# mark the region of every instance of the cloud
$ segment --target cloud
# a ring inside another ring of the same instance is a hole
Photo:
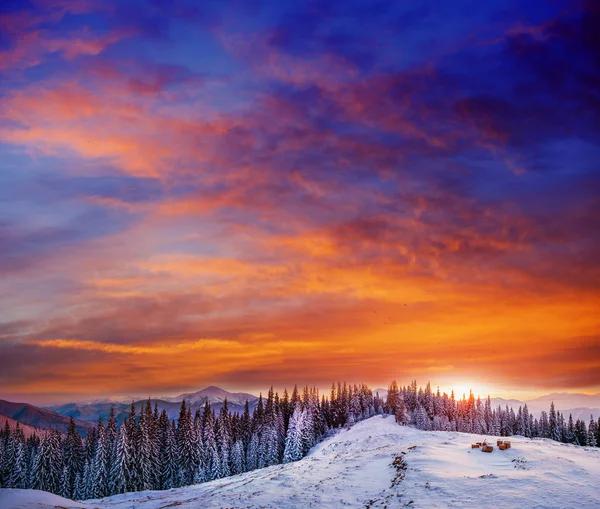
[[[2,229],[0,342],[12,364],[31,358],[31,365],[11,368],[3,378],[10,391],[63,392],[75,383],[100,383],[109,391],[158,391],[163,384],[183,388],[222,381],[239,387],[300,382],[325,384],[336,378],[384,384],[393,377],[429,377],[451,383],[451,377],[485,376],[498,387],[597,388],[594,338],[598,334],[597,148],[595,80],[597,10],[583,3],[564,13],[542,12],[528,24],[487,4],[472,15],[475,21],[502,20],[465,31],[464,23],[433,9],[397,10],[389,3],[371,18],[363,7],[315,3],[272,19],[268,9],[249,10],[242,21],[224,9],[158,2],[137,25],[129,10],[103,9],[92,3],[73,13],[66,3],[47,4],[35,17],[12,13],[16,28],[4,54],[7,69],[17,70],[1,93],[0,135],[6,155],[1,179],[6,189],[0,213]],[[413,27],[435,26],[449,43],[443,48],[418,38],[429,32]],[[236,66],[206,60],[212,45],[230,52]],[[588,359],[565,346],[581,337]],[[43,363],[54,363],[62,378],[51,374]]]

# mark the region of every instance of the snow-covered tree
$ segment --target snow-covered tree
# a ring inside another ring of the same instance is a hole
[[[177,486],[178,480],[178,460],[177,445],[175,439],[175,431],[172,425],[167,421],[165,431],[164,444],[161,451],[161,489],[170,489]]]
[[[60,493],[63,460],[62,456],[60,432],[54,430],[50,430],[42,437],[39,450],[35,461],[33,477],[33,488],[54,493]]]
[[[244,448],[242,440],[238,439],[234,444],[232,451],[231,458],[231,462],[232,474],[239,474],[245,471],[246,464],[244,454]]]
[[[297,461],[303,457],[303,436],[306,413],[297,406],[293,413],[289,423],[283,459],[283,463],[287,463]]]
[[[8,485],[13,488],[24,489],[28,487],[27,465],[26,450],[26,446],[23,440],[17,440],[14,447],[15,447],[16,451],[14,463]]]
[[[98,427],[98,442],[97,442],[95,455],[92,464],[91,464],[93,484],[93,492],[91,496],[94,498],[101,498],[109,494],[109,472],[106,436],[105,429],[101,420],[100,421]]]
[[[120,428],[117,439],[115,459],[110,466],[110,472],[109,491],[111,495],[125,493],[129,485],[130,487],[133,483],[130,470],[131,465],[129,437],[126,424],[124,422]]]
[[[63,447],[64,464],[67,470],[67,476],[64,482],[68,494],[67,498],[74,497],[75,479],[78,474],[82,473],[84,465],[84,450],[81,438],[76,428],[74,419],[71,416],[69,423],[66,436]]]
[[[248,449],[246,457],[246,470],[250,471],[258,468],[259,442],[258,432],[252,433],[250,442],[248,446]],[[288,431],[289,434],[289,428]]]
[[[196,467],[196,456],[198,452],[194,447],[195,442],[190,408],[186,408],[185,400],[182,402],[178,424],[176,437],[180,469],[180,480],[182,485],[188,485],[193,483]]]
[[[598,446],[597,437],[597,423],[594,421],[593,416],[591,416],[588,428],[587,446],[594,447]]]

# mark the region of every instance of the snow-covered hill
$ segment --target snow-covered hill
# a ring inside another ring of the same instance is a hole
[[[376,416],[340,433],[316,446],[306,458],[295,463],[280,465],[198,485],[166,491],[152,491],[127,494],[81,503],[73,502],[42,492],[18,490],[0,490],[0,506],[4,509],[57,507],[100,509],[217,508],[384,508],[408,507],[425,509],[458,507],[465,508],[600,508],[600,448],[585,448],[562,444],[543,439],[535,440],[513,437],[511,450],[499,451],[496,447],[490,455],[471,448],[469,444],[486,437],[450,432],[426,432],[397,425],[391,417]]]

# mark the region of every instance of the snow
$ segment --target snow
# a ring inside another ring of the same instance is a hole
[[[0,489],[0,509],[35,509],[58,508],[70,509],[73,508],[86,508],[91,507],[82,502],[74,502],[48,492],[36,490],[6,489]]]
[[[502,452],[495,447],[491,455],[470,447],[471,443],[487,438],[495,445],[496,438],[450,432],[428,432],[397,425],[392,417],[376,416],[340,432],[316,446],[307,457],[298,462],[276,466],[202,484],[165,491],[148,491],[115,496],[84,503],[73,502],[42,492],[30,490],[0,490],[0,505],[1,509],[63,507],[67,508],[130,509],[155,509],[172,506],[183,509],[202,508],[360,508],[407,507],[428,509],[457,507],[464,508],[596,508],[600,506],[600,448],[586,448],[557,443],[546,439],[532,440],[520,437],[511,437],[512,448]],[[396,474],[391,462],[400,455],[406,463],[405,478],[392,488],[391,483]]]

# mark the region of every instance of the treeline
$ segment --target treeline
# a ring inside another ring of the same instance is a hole
[[[452,431],[500,436],[520,435],[531,438],[548,438],[565,443],[595,447],[600,445],[600,417],[597,422],[591,416],[588,427],[580,418],[574,422],[570,414],[568,419],[551,404],[549,412],[542,411],[539,419],[530,413],[526,404],[515,411],[507,406],[492,408],[490,397],[483,401],[470,393],[469,397],[456,400],[453,391],[449,397],[447,393],[440,394],[439,388],[433,393],[429,382],[425,388],[417,387],[417,382],[413,381],[409,386],[401,387],[394,381],[389,385],[387,398],[384,408],[385,412],[395,415],[398,423],[405,424],[412,424],[423,430]]]
[[[217,415],[208,403],[193,415],[186,401],[182,402],[179,419],[175,422],[148,401],[138,417],[133,403],[128,417],[119,428],[113,411],[105,424],[101,418],[97,426],[89,430],[84,440],[79,436],[72,418],[66,436],[54,430],[27,438],[19,427],[11,429],[7,422],[0,434],[0,487],[39,489],[77,500],[103,497],[131,491],[168,489],[216,479],[272,465],[299,460],[331,429],[357,422],[382,411],[383,403],[366,385],[339,384],[332,386],[330,397],[319,396],[317,389],[305,387],[301,393],[295,388],[290,397],[286,389],[281,397],[271,389],[266,399],[261,396],[252,412],[247,402],[243,414],[231,413],[226,401]]]
[[[392,414],[400,424],[411,424],[422,430],[454,431],[501,436],[517,435],[548,438],[566,443],[593,446],[600,445],[600,422],[567,419],[551,405],[549,412],[542,412],[539,419],[535,418],[525,405],[515,412],[512,408],[492,407],[490,397],[483,401],[472,394],[459,400],[438,390],[434,394],[429,383],[423,390],[414,380],[409,386],[399,387],[395,381],[389,386],[385,402],[365,385],[333,384],[329,397],[321,396],[315,388],[294,389],[290,397],[286,389],[281,397],[271,389],[266,398],[259,397],[256,407],[251,412],[248,402],[242,414],[230,412],[226,401],[217,415],[208,403],[193,415],[183,400],[178,421],[169,419],[165,410],[161,412],[148,401],[138,417],[133,403],[129,417],[118,428],[113,411],[105,424],[101,418],[97,426],[89,430],[84,440],[79,434],[72,418],[66,436],[54,430],[26,438],[19,426],[11,428],[7,421],[0,433],[0,487],[44,490],[69,498],[82,500],[141,490],[163,490],[212,480],[272,465],[300,460],[331,429],[347,426],[380,413]]]

